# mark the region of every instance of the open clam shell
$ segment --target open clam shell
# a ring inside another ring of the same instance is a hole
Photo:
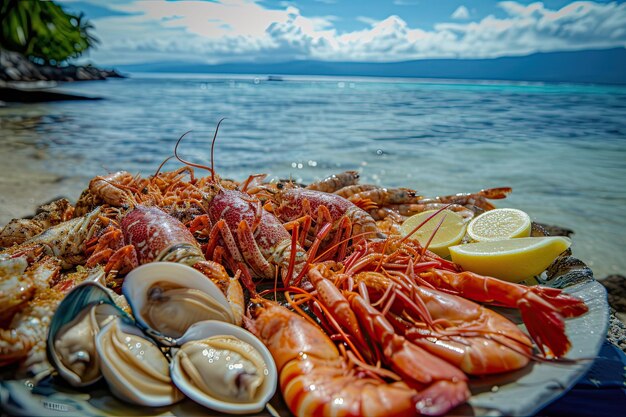
[[[173,384],[169,374],[169,362],[157,344],[143,333],[139,328],[128,322],[119,318],[112,321],[102,328],[96,338],[96,348],[101,362],[100,366],[103,375],[113,395],[124,401],[135,404],[153,407],[168,406],[181,400],[185,397]]]
[[[97,282],[84,282],[71,291],[60,303],[51,321],[48,334],[46,347],[48,358],[61,377],[74,387],[83,387],[96,382],[102,377],[99,366],[100,362],[95,346],[96,335],[103,326],[115,317],[122,317],[130,321],[129,316],[116,306],[106,289]]]
[[[153,262],[134,269],[126,277],[123,284],[122,290],[132,310],[137,323],[146,333],[166,346],[175,346],[175,340],[183,335],[192,324],[205,320],[217,320],[231,323],[235,321],[232,310],[225,296],[213,282],[197,270],[182,264],[167,262]]]
[[[176,349],[170,367],[171,379],[183,393],[196,402],[206,407],[223,413],[238,414],[250,414],[262,411],[275,392],[277,384],[277,369],[271,354],[262,342],[249,332],[230,323],[209,320],[197,323],[190,327],[184,335],[177,340],[180,348]]]

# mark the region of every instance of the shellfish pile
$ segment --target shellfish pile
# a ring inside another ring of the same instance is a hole
[[[112,394],[126,402],[153,407],[170,405],[187,397],[204,406],[224,413],[255,413],[264,408],[278,386],[287,406],[294,415],[441,415],[469,399],[468,380],[474,376],[508,372],[525,367],[532,359],[560,360],[571,346],[565,331],[566,319],[583,315],[588,307],[579,299],[557,289],[509,283],[467,271],[429,251],[418,242],[398,233],[405,217],[426,210],[455,210],[468,218],[494,207],[488,199],[505,198],[510,188],[487,189],[477,193],[427,198],[408,188],[391,189],[360,183],[358,173],[349,170],[305,187],[290,181],[265,181],[266,175],[252,175],[242,182],[218,178],[214,170],[179,159],[187,165],[145,178],[125,171],[94,178],[74,206],[65,199],[43,206],[34,218],[13,220],[0,233],[0,364],[14,364],[14,377],[54,375],[81,391],[104,378]],[[528,333],[487,307],[487,303],[520,310]],[[210,175],[199,177],[191,166],[209,169]]]
[[[130,315],[116,305],[108,291],[100,283],[90,282],[80,285],[70,292],[60,304],[51,322],[47,343],[48,357],[60,376],[74,387],[87,387],[104,377],[113,395],[127,402],[152,407],[172,405],[187,396],[201,404],[221,412],[251,413],[261,411],[276,390],[276,368],[269,351],[257,338],[240,327],[232,324],[233,318],[226,298],[214,284],[196,270],[181,264],[156,262],[136,268],[126,276],[122,291],[131,308]]]

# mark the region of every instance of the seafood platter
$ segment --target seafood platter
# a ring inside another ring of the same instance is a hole
[[[541,272],[523,282],[512,282],[473,271],[429,249],[444,220],[440,220],[425,243],[412,235],[442,213],[452,213],[467,223],[497,208],[489,201],[507,196],[508,188],[428,198],[409,188],[388,188],[360,183],[357,171],[346,171],[308,185],[253,174],[241,181],[221,178],[212,167],[192,163],[179,156],[180,139],[174,151],[181,167],[165,172],[162,164],[152,176],[139,176],[123,171],[92,178],[74,205],[64,198],[41,206],[33,218],[11,220],[0,232],[0,365],[0,405],[11,415],[378,415],[530,415],[564,393],[586,372],[604,340],[608,318],[606,294],[585,265],[573,257],[567,247],[555,254]],[[533,222],[525,239],[541,239],[547,232]],[[433,212],[406,234],[407,219]],[[465,236],[459,246],[471,245]]]

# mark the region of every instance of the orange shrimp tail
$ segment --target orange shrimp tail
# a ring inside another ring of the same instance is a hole
[[[565,333],[565,324],[563,315],[558,312],[557,309],[534,292],[527,292],[525,296],[519,301],[518,306],[523,320],[531,337],[545,356],[547,347],[554,357],[561,357],[569,350],[571,344]]]
[[[416,410],[419,415],[437,416],[445,413],[457,406],[464,403],[469,398],[470,394],[467,385],[464,381],[452,381],[442,380],[433,384],[426,389],[418,393],[418,397],[415,406]]]
[[[575,297],[563,292],[559,289],[547,287],[538,287],[532,287],[531,291],[539,296],[548,302],[553,306],[558,309],[558,312],[566,318],[578,317],[584,314],[588,311],[588,307],[581,298]]]
[[[503,199],[507,197],[512,191],[512,187],[495,187],[497,188],[482,189],[478,194],[485,197],[489,199]]]
[[[366,211],[369,211],[378,208],[378,204],[375,203],[375,202],[368,198],[355,198],[351,200],[350,201],[358,207]]]

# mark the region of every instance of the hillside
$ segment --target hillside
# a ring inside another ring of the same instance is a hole
[[[540,53],[516,57],[504,57],[492,59],[428,59],[389,63],[337,62],[311,61],[296,61],[277,63],[234,63],[214,65],[164,62],[134,65],[119,65],[120,69],[132,72],[218,73],[241,74],[312,75],[405,77],[424,78],[550,82],[596,83],[605,84],[626,84],[626,47],[617,49]]]

